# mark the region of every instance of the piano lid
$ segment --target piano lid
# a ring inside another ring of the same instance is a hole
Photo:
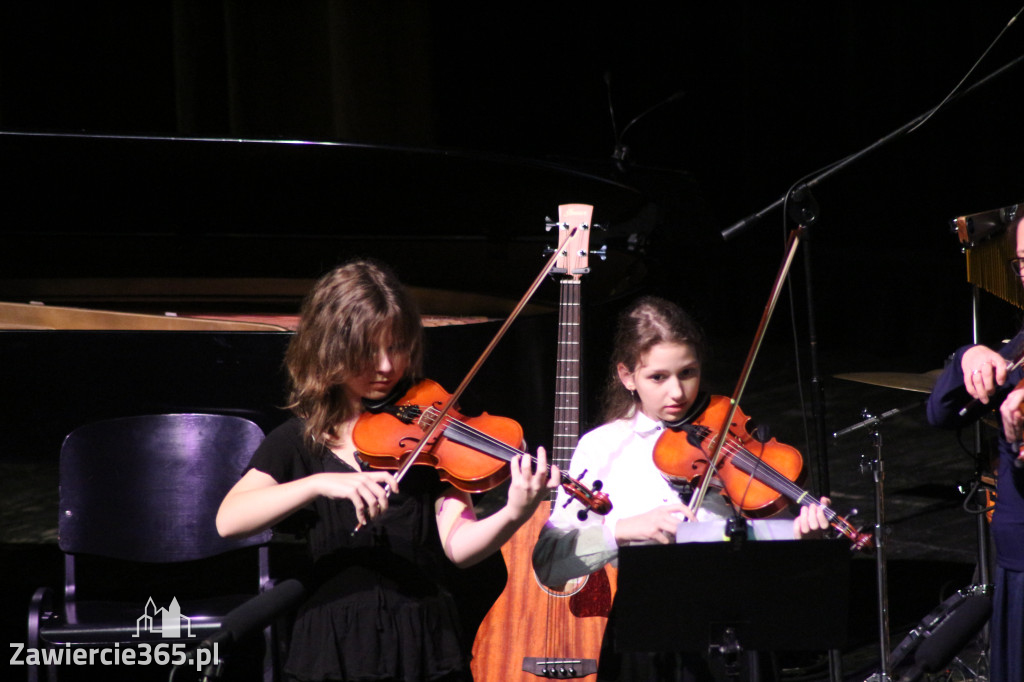
[[[644,272],[635,255],[615,244],[626,244],[646,201],[640,191],[615,181],[553,163],[458,152],[321,142],[43,134],[0,132],[0,163],[4,169],[4,248],[0,257],[0,300],[70,305],[104,305],[121,299],[128,308],[154,306],[161,312],[179,305],[292,310],[310,281],[340,261],[365,255],[389,262],[408,285],[516,301],[543,265],[544,250],[555,242],[543,223],[563,202],[593,203],[596,222],[610,227],[608,260],[593,267],[590,289],[599,297],[631,289]]]

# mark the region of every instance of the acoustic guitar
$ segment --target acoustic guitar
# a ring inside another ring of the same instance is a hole
[[[614,593],[614,577],[610,566],[557,589],[542,586],[533,572],[531,558],[538,535],[550,515],[555,498],[552,492],[551,504],[539,506],[534,514],[501,549],[509,574],[505,590],[492,607],[478,629],[473,648],[472,671],[476,682],[530,681],[538,678],[595,679],[600,647]],[[582,275],[588,272],[589,233],[594,207],[582,204],[560,205],[558,227],[562,238],[566,231],[579,227],[557,259],[553,272],[559,275],[560,293],[554,427],[551,461],[566,472],[579,435],[580,409],[581,320],[580,289]]]

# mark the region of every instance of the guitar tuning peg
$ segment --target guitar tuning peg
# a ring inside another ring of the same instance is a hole
[[[595,255],[603,261],[607,261],[607,245],[602,245],[600,249],[592,250],[588,253]]]
[[[577,512],[577,517],[581,522],[587,520],[589,510],[584,508]]]

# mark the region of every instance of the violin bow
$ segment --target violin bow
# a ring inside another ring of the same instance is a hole
[[[559,245],[494,337],[440,410],[433,424],[393,476],[399,481],[415,463],[425,447],[430,443],[444,424],[449,413],[501,339],[554,267],[557,260],[561,257],[566,245],[579,229],[589,229],[590,225],[583,223],[569,227],[564,221],[558,224],[566,227],[566,233]],[[560,205],[560,220],[563,213],[572,209],[576,204]]]
[[[969,411],[981,403],[979,399],[975,398],[961,408],[957,414],[961,417],[965,417]],[[1024,363],[1024,354],[1023,354],[1012,362],[1007,363],[1006,371],[1009,373],[1021,367]]]
[[[694,492],[688,506],[694,516],[703,503],[712,478],[711,473],[717,469],[729,429],[737,410],[765,334],[769,322],[773,314],[805,228],[798,225],[789,235],[783,260],[778,273],[742,370],[730,400],[730,404],[709,456],[709,473],[702,478],[701,485]]]

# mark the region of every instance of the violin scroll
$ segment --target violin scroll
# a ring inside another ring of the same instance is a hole
[[[574,498],[584,504],[584,509],[578,510],[577,515],[580,521],[585,521],[590,511],[601,515],[607,515],[613,508],[609,497],[606,493],[600,492],[603,486],[602,481],[598,480],[594,482],[590,490],[578,480],[563,474],[561,485],[570,496],[563,508],[567,507]],[[581,480],[588,471],[584,470],[580,476]]]
[[[843,517],[837,514],[827,507],[823,507],[831,525],[840,533],[851,541],[851,551],[866,551],[871,552],[874,548],[874,537],[872,533],[864,531],[856,527]],[[856,510],[853,510],[852,514],[856,514]]]

